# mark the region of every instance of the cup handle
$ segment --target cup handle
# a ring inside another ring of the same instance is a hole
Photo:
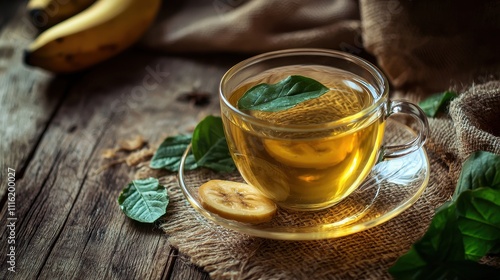
[[[383,146],[379,158],[379,162],[386,159],[397,158],[409,154],[417,150],[422,147],[426,140],[428,136],[429,132],[429,126],[427,118],[425,114],[420,107],[412,103],[407,102],[403,101],[390,101],[388,105],[388,109],[386,117],[387,118],[394,114],[400,114],[398,113],[409,115],[411,116],[418,122],[419,126],[416,137],[410,141],[404,144],[398,145]]]

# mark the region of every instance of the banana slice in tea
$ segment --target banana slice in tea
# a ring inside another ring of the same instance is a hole
[[[276,211],[277,207],[275,203],[263,195],[253,186],[243,183],[221,180],[210,180],[199,187],[199,194],[202,205],[208,210],[224,218],[252,224],[267,222],[271,220]]]
[[[293,167],[304,168],[324,168],[336,165],[344,160],[349,153],[352,152],[353,148],[357,143],[357,136],[356,133],[333,140],[315,140],[295,142],[286,142],[277,140],[267,139],[264,140],[264,145],[267,152],[278,161]]]

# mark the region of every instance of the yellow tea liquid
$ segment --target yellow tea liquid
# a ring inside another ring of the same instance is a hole
[[[374,103],[373,91],[364,81],[350,73],[322,66],[287,66],[265,71],[238,86],[228,99],[233,106],[237,107],[237,102],[248,89],[260,83],[276,83],[290,75],[301,75],[315,79],[331,90],[322,96],[299,104],[293,108],[277,112],[247,111],[246,113],[270,123],[266,125],[249,123],[223,107],[222,113],[229,147],[234,160],[244,179],[261,190],[264,194],[286,208],[309,210],[321,209],[333,205],[348,195],[363,181],[374,165],[382,140],[384,119],[381,115],[384,110],[380,110],[364,118],[351,121],[341,126],[328,128],[327,123],[352,116]],[[286,130],[275,128],[281,125],[303,125],[306,129]],[[318,129],[306,130],[313,126]]]

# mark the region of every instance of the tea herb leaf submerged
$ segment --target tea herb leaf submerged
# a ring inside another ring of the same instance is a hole
[[[243,110],[255,110],[271,112],[275,112],[285,110],[293,107],[300,103],[321,96],[330,90],[319,82],[311,78],[298,75],[292,75],[275,84],[266,84],[268,83],[259,84],[249,89],[237,102],[238,109]]]
[[[500,247],[500,218],[498,214],[500,210],[500,156],[487,152],[480,151],[471,155],[469,159],[464,163],[458,184],[452,199],[438,209],[425,235],[413,245],[409,252],[402,256],[389,271],[396,279],[496,279],[500,270],[476,262],[487,254],[497,252]]]

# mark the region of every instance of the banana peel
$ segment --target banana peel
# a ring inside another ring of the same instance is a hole
[[[97,0],[71,0],[67,1],[55,0],[30,0],[26,7],[30,20],[35,27],[41,30],[44,30],[77,14],[87,8]]]

